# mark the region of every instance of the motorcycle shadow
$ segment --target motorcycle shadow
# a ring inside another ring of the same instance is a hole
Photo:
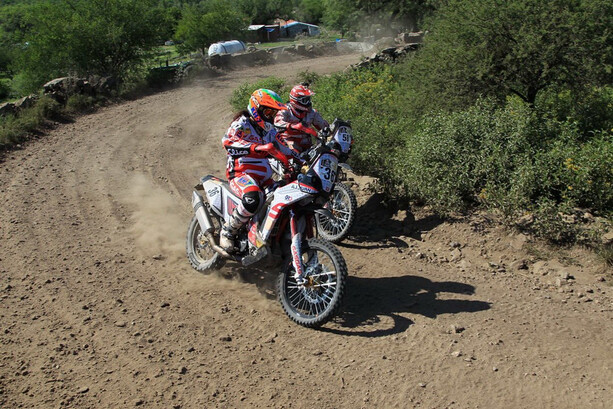
[[[342,247],[368,249],[386,247],[406,247],[406,243],[397,238],[401,236],[411,237],[416,240],[422,240],[424,234],[434,229],[445,221],[439,216],[432,214],[419,219],[409,210],[407,204],[386,204],[384,195],[375,193],[357,209],[355,222],[351,229],[348,237],[352,242],[345,241],[338,244]]]
[[[336,326],[327,326],[320,330],[340,335],[370,337],[380,337],[401,333],[407,330],[414,322],[404,314],[417,314],[430,318],[435,318],[440,315],[483,311],[491,308],[491,304],[483,301],[459,299],[457,295],[453,295],[442,298],[442,293],[468,295],[474,294],[474,286],[457,282],[435,282],[419,276],[411,276],[372,278],[356,277],[350,276],[347,285],[349,289],[345,301],[343,312],[333,320]]]

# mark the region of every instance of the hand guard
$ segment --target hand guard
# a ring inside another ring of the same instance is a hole
[[[294,123],[290,124],[289,128],[303,133],[309,134],[313,136],[317,136],[317,133],[313,128],[305,126],[302,122],[298,122],[300,123]]]
[[[265,152],[269,155],[280,161],[286,169],[290,169],[289,161],[287,157],[275,147],[273,143],[268,143],[266,144],[256,145],[252,148],[254,152]]]

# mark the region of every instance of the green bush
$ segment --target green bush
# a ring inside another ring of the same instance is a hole
[[[12,94],[10,84],[10,80],[6,79],[0,79],[0,101],[2,101],[8,99],[11,95]]]
[[[500,210],[507,216],[515,216],[525,210],[537,210],[545,201],[563,207],[584,207],[605,213],[613,210],[613,170],[610,165],[613,161],[613,139],[609,132],[599,132],[586,142],[582,142],[584,137],[574,121],[559,121],[546,117],[517,99],[511,99],[504,108],[498,108],[492,103],[482,101],[468,110],[454,113],[443,113],[426,117],[415,133],[407,135],[393,174],[395,182],[403,182],[409,195],[432,204],[444,212],[460,210],[477,203]]]
[[[355,139],[351,162],[357,171],[379,178],[385,193],[433,205],[443,215],[477,206],[498,210],[510,220],[527,212],[534,214],[538,221],[532,227],[534,232],[557,242],[575,240],[582,233],[580,228],[564,221],[563,214],[574,208],[585,208],[608,217],[613,209],[613,138],[611,132],[613,117],[613,93],[610,87],[595,88],[589,92],[559,91],[544,93],[534,106],[526,103],[517,96],[507,98],[502,105],[498,99],[481,99],[471,107],[450,112],[446,110],[423,115],[419,107],[409,103],[415,96],[406,79],[406,66],[377,66],[379,67],[318,78],[312,87],[316,92],[313,105],[327,118],[341,117],[352,121]],[[572,102],[581,101],[581,107]]]
[[[66,110],[71,113],[84,112],[89,110],[93,108],[96,103],[96,99],[91,96],[79,94],[74,94],[76,95],[71,95],[68,99],[66,103]]]
[[[39,127],[47,118],[52,118],[60,114],[61,110],[61,106],[49,97],[43,97],[31,108],[25,109],[16,116],[0,117],[0,148],[6,148],[22,141],[28,133],[33,131]]]
[[[329,122],[336,117],[351,121],[354,133],[355,141],[350,162],[357,171],[380,178],[384,188],[391,187],[389,183],[392,179],[393,164],[396,160],[395,150],[405,135],[413,129],[414,124],[411,116],[404,113],[398,102],[401,98],[401,93],[408,91],[399,84],[395,68],[390,66],[383,65],[367,70],[357,70],[342,74],[335,74],[329,77],[320,77],[311,87],[315,92],[313,104]],[[395,189],[387,189],[391,193]]]

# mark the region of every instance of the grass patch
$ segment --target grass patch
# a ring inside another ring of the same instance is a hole
[[[596,249],[596,253],[605,264],[609,267],[613,267],[613,245],[609,244],[608,245],[604,245],[600,246]]]
[[[57,102],[48,97],[43,97],[38,101],[34,107],[22,110],[17,116],[0,117],[0,148],[5,149],[23,141],[27,135],[41,126],[47,118],[52,118],[60,114],[62,108]]]

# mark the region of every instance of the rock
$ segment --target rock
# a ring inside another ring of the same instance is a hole
[[[0,104],[0,116],[5,116],[14,115],[16,112],[16,108],[14,103],[6,102],[8,103]]]
[[[64,91],[66,90],[69,79],[68,77],[61,77],[50,81],[43,85],[44,94],[59,91]]]
[[[460,269],[464,271],[472,269],[473,265],[471,262],[465,259],[463,259],[459,262],[458,266],[459,264]]]
[[[116,323],[115,321],[115,326],[122,328],[126,326],[128,324],[124,321],[117,321]]]
[[[463,255],[462,254],[461,250],[459,248],[455,248],[451,253],[451,256],[450,261],[455,262],[459,261],[461,260]]]
[[[462,333],[465,329],[464,327],[454,324],[452,325],[451,326],[451,333]]]
[[[15,103],[15,108],[18,110],[29,108],[34,106],[38,98],[38,96],[33,94],[24,97],[19,100]]]
[[[509,245],[514,249],[517,250],[521,250],[524,246],[529,240],[527,235],[522,234],[518,234],[513,237]]]
[[[178,372],[183,375],[187,373],[187,369],[186,367],[182,367],[180,368],[179,368]]]
[[[277,333],[273,333],[269,337],[268,336],[264,342],[267,343],[273,343],[275,342],[275,338],[279,335]]]
[[[395,55],[396,51],[396,47],[389,47],[382,50],[381,50],[380,54],[386,55],[390,56]]]
[[[455,357],[459,357],[463,355],[462,354],[461,351],[455,351],[450,354]]]
[[[609,245],[613,244],[613,230],[612,230],[602,235],[601,241],[603,245]]]
[[[527,270],[528,268],[528,264],[527,260],[520,259],[520,260],[513,261],[510,265],[511,270]]]
[[[89,391],[89,387],[83,387],[81,388],[80,388],[78,392],[82,394],[87,393]]]
[[[396,41],[400,43],[413,44],[421,43],[423,40],[424,33],[422,32],[407,32],[403,33],[400,33],[396,39]]]
[[[545,261],[538,261],[532,265],[532,270],[535,275],[546,276],[551,270],[548,263]]]
[[[221,338],[220,336],[220,341],[225,342],[230,342],[232,341],[232,337],[230,336],[222,336]]]

